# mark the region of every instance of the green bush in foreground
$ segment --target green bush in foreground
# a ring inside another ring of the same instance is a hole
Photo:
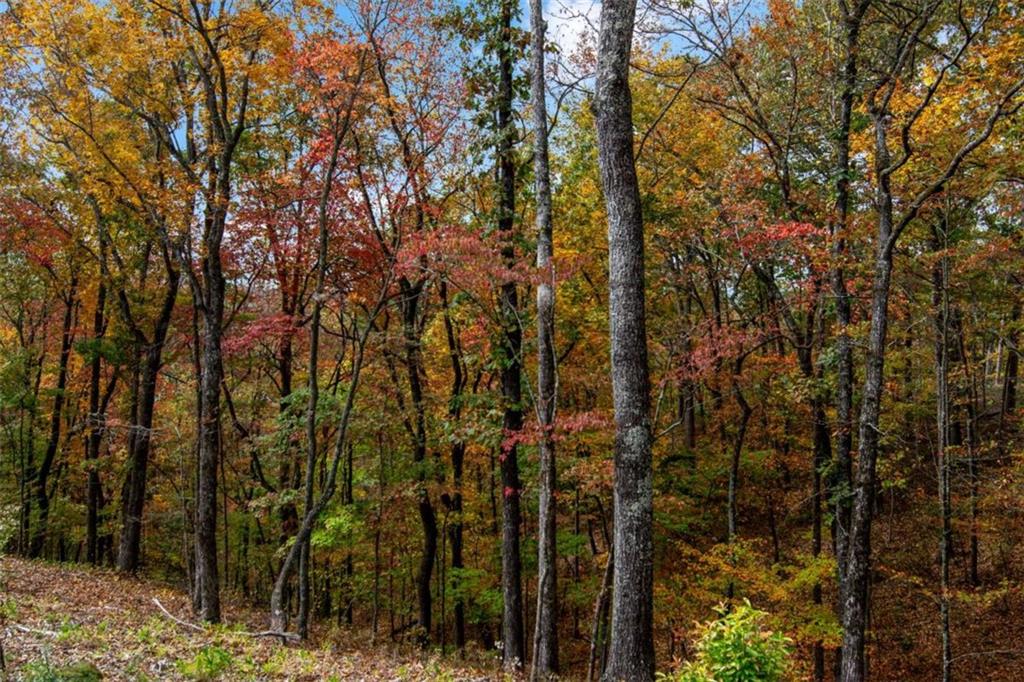
[[[91,663],[77,663],[63,667],[56,667],[50,664],[49,660],[45,659],[31,663],[23,667],[21,671],[22,678],[28,682],[100,682],[103,678],[102,673]]]
[[[219,679],[222,675],[230,670],[234,664],[234,659],[230,652],[218,646],[206,646],[201,649],[191,661],[182,661],[177,664],[179,672],[193,679],[205,681]]]
[[[790,669],[790,642],[782,633],[773,632],[766,627],[767,613],[757,610],[746,602],[730,610],[723,606],[717,609],[721,617],[702,626],[694,658],[674,674],[659,674],[659,682],[779,682],[785,679]]]

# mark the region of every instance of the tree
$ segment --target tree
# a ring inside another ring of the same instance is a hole
[[[332,192],[335,186],[341,154],[352,124],[366,66],[366,53],[360,49],[358,57],[335,41],[325,40],[306,56],[311,74],[302,74],[315,82],[322,91],[320,105],[313,108],[313,116],[323,119],[321,133],[329,150],[324,161],[316,214],[318,237],[315,283],[313,297],[313,310],[310,318],[309,393],[305,419],[306,454],[304,492],[303,521],[278,573],[271,596],[271,629],[283,633],[288,626],[284,591],[297,562],[300,572],[300,608],[298,630],[303,640],[308,636],[310,537],[313,525],[333,494],[333,485],[327,488],[319,500],[315,500],[315,473],[318,456],[317,439],[319,393],[319,377],[318,368],[322,313],[328,297],[327,280],[330,263],[330,248]],[[336,442],[332,472],[336,471],[341,453],[345,447],[352,402],[358,383],[368,333],[374,323],[375,313],[365,322],[366,331],[356,337],[354,351],[357,355],[358,365],[354,359],[348,392],[350,396]]]
[[[556,356],[554,340],[554,267],[552,261],[552,205],[548,143],[548,122],[545,80],[545,23],[541,0],[531,0],[530,13],[532,28],[531,55],[531,91],[534,138],[534,182],[535,186],[537,243],[536,265],[541,279],[537,285],[536,302],[538,367],[537,372],[536,407],[539,429],[538,574],[537,603],[531,674],[532,680],[546,679],[558,673],[558,597],[556,539],[557,531],[557,510],[556,506],[557,474],[553,433],[556,404]]]
[[[653,678],[654,662],[652,622],[653,594],[652,498],[650,393],[645,316],[644,243],[642,210],[634,160],[632,106],[629,84],[629,68],[636,4],[633,0],[610,0],[602,4],[597,59],[597,81],[594,101],[600,170],[608,216],[609,272],[609,309],[613,393],[615,410],[614,567],[609,663],[603,678],[609,680],[644,680]]]
[[[939,11],[939,3],[928,3],[922,8],[911,8],[885,51],[884,69],[867,99],[873,134],[874,199],[877,223],[867,356],[858,427],[858,460],[854,476],[850,528],[841,586],[843,636],[842,682],[858,682],[865,679],[864,648],[871,553],[871,528],[874,512],[880,416],[888,326],[888,317],[895,246],[903,232],[916,218],[926,203],[941,191],[957,173],[965,160],[991,136],[999,122],[1019,110],[1024,80],[1011,80],[1001,87],[982,118],[934,175],[924,180],[902,204],[897,213],[893,182],[895,174],[915,156],[914,128],[931,104],[948,75],[954,75],[966,59],[971,46],[988,28],[997,7],[987,4],[976,17],[959,16],[953,26],[957,42],[949,41],[953,51],[931,54],[936,75],[920,88],[907,111],[896,111],[894,101],[906,71],[920,63],[912,60],[924,36],[951,26]]]

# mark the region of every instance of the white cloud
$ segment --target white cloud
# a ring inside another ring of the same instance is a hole
[[[550,41],[557,45],[564,58],[571,58],[582,45],[595,45],[601,7],[600,0],[546,0],[544,13],[547,24],[547,36]]]

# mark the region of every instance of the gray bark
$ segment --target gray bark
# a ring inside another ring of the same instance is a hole
[[[851,324],[851,302],[846,283],[844,262],[847,251],[846,233],[850,206],[850,139],[858,73],[858,49],[862,20],[872,0],[860,0],[851,11],[843,11],[844,41],[839,123],[836,136],[835,183],[835,216],[830,228],[833,241],[834,262],[831,273],[832,292],[835,300],[837,329],[836,347],[837,367],[835,402],[836,416],[835,457],[832,463],[828,484],[829,501],[833,512],[832,533],[841,593],[845,570],[847,538],[850,525],[850,492],[852,487],[853,377],[853,348],[848,329]],[[823,662],[816,653],[815,680],[823,679]],[[842,649],[836,651],[836,677],[841,669]],[[845,10],[846,4],[840,3],[840,7]],[[820,546],[820,537],[815,543]]]
[[[935,337],[936,421],[936,462],[941,521],[940,552],[940,593],[939,597],[941,642],[942,682],[949,682],[952,678],[952,662],[950,624],[950,568],[952,533],[952,514],[950,492],[950,475],[949,448],[950,443],[949,386],[948,376],[950,359],[949,344],[948,260],[944,253],[933,268],[932,276],[933,292],[932,297]],[[933,250],[937,252],[945,248],[945,225],[941,236],[936,229],[933,241]]]
[[[606,0],[602,6],[598,47],[596,90],[594,102],[600,169],[608,216],[609,275],[609,306],[613,400],[616,429],[614,473],[614,565],[610,654],[603,680],[651,680],[654,674],[652,607],[653,595],[652,500],[650,392],[645,317],[644,236],[638,183],[634,163],[632,105],[628,79],[636,0]]]
[[[534,135],[534,162],[537,242],[536,265],[541,277],[536,290],[536,317],[538,340],[537,414],[541,433],[539,447],[538,558],[538,590],[531,678],[535,680],[550,678],[558,673],[558,623],[556,525],[557,508],[555,498],[557,479],[555,448],[552,431],[556,404],[556,362],[554,340],[554,283],[552,233],[552,206],[548,146],[548,125],[545,95],[545,25],[542,0],[531,0],[530,6],[532,30],[531,56],[532,60],[531,91]]]

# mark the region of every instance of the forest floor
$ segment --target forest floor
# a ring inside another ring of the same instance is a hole
[[[493,668],[464,665],[411,649],[389,649],[362,644],[346,646],[343,636],[322,636],[315,645],[282,645],[278,639],[252,636],[265,627],[265,614],[226,603],[224,625],[201,628],[191,620],[188,596],[178,590],[111,571],[0,557],[0,661],[7,672],[0,672],[0,680],[91,682],[95,680],[476,680],[501,679]]]

